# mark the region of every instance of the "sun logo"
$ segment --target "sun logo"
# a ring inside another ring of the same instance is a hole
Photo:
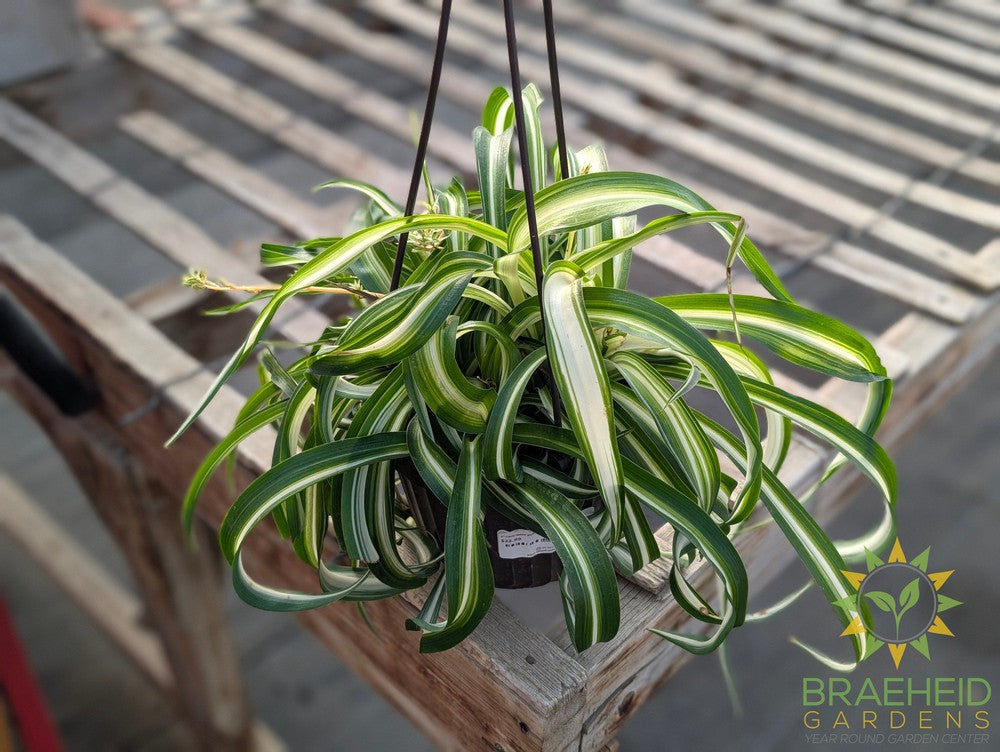
[[[939,591],[955,570],[927,573],[930,547],[908,562],[897,538],[886,563],[866,549],[867,573],[842,571],[856,592],[832,604],[837,608],[856,615],[841,635],[868,635],[866,658],[886,643],[897,670],[908,645],[930,661],[928,634],[955,636],[941,618],[940,613],[962,604],[958,600],[942,595]]]

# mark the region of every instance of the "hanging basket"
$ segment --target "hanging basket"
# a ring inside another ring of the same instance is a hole
[[[521,589],[542,586],[557,580],[563,569],[562,563],[550,542],[533,531],[523,529],[520,525],[490,507],[485,507],[483,525],[496,588]],[[409,459],[393,462],[415,521],[443,547],[447,512],[446,507],[430,493]]]

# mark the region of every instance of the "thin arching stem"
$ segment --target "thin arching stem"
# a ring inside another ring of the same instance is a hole
[[[530,166],[525,123],[525,116],[520,75],[512,0],[503,0],[507,42],[515,117],[515,129],[517,134],[521,169],[534,273],[540,308],[542,330],[545,330],[545,316],[542,295],[544,274]],[[561,401],[555,381],[550,378],[554,418],[556,425],[561,424]]]
[[[452,4],[452,0],[443,0],[436,47],[424,116],[418,142],[416,156],[404,213],[408,217],[413,215],[418,191],[421,180],[440,82],[447,39]],[[399,285],[402,272],[404,258],[409,232],[400,234],[391,282],[390,291],[395,290]]]
[[[555,25],[552,0],[543,0],[543,9],[550,77],[550,84],[555,120],[558,149],[562,179],[569,177],[569,164],[561,90],[559,77],[555,33]]]

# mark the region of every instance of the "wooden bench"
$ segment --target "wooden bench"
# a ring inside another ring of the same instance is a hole
[[[745,213],[755,238],[795,285],[798,278],[836,316],[838,290],[871,303],[845,314],[872,337],[897,383],[896,398],[879,438],[890,448],[907,436],[994,351],[1000,338],[1000,212],[996,81],[989,80],[991,30],[976,19],[980,5],[956,0],[947,24],[938,26],[936,9],[903,2],[867,0],[850,5],[791,2],[765,12],[755,3],[711,2],[705,11],[624,1],[620,12],[572,1],[557,4],[571,143],[605,141],[614,167],[671,174],[720,207]],[[94,410],[68,419],[18,370],[4,362],[3,382],[48,431],[123,544],[166,649],[133,628],[106,625],[159,685],[179,691],[206,747],[268,737],[252,730],[226,631],[219,624],[211,542],[186,560],[174,511],[184,484],[213,442],[226,433],[242,398],[229,387],[173,450],[161,446],[211,381],[211,370],[164,335],[169,322],[205,304],[171,280],[158,281],[124,301],[116,299],[11,216],[0,219],[0,279],[101,397]],[[622,583],[623,621],[619,638],[577,656],[561,632],[530,629],[500,601],[470,640],[442,655],[420,656],[402,621],[416,611],[415,595],[371,605],[368,614],[386,641],[374,641],[355,609],[333,606],[300,616],[314,634],[445,750],[598,750],[610,743],[621,726],[687,656],[646,630],[674,627],[686,619],[665,591],[663,571],[656,566]],[[231,119],[267,138],[278,153],[299,155],[333,174],[363,178],[403,195],[407,170],[247,84],[263,77],[343,110],[345,119],[405,148],[410,137],[407,111],[423,96],[435,10],[414,2],[363,0],[344,11],[312,1],[261,0],[255,7],[229,1],[172,17],[153,14],[144,29],[104,40],[126,68],[159,78],[211,108],[221,128]],[[263,280],[256,270],[164,200],[10,99],[0,99],[0,139],[177,264],[250,285]],[[113,126],[294,237],[326,233],[352,208],[348,201],[323,207],[170,117],[147,106],[122,113]],[[500,23],[488,3],[458,3],[451,38],[452,57],[440,90],[449,107],[471,120],[494,84],[505,81]],[[635,265],[656,284],[712,291],[725,280],[722,259],[671,239],[641,249]],[[370,70],[382,69],[410,85],[412,98],[400,100],[257,31],[261,16],[291,35],[307,33]],[[251,559],[270,571],[275,584],[309,589],[314,578],[276,538],[262,533],[251,540]],[[738,543],[757,583],[793,555],[776,530],[763,527]],[[436,176],[473,169],[467,139],[445,117],[430,140]],[[38,536],[62,535],[45,524],[23,525],[31,506],[7,484],[0,484],[7,511],[0,522],[39,554]],[[797,437],[783,476],[792,487],[807,487],[820,466],[826,449]],[[833,383],[807,385],[784,373],[782,383],[838,410],[856,411],[862,392]],[[279,335],[307,341],[319,332],[329,313],[291,305],[275,326]],[[244,483],[270,463],[269,437],[264,433],[242,446],[236,477]],[[521,37],[525,77],[545,80],[542,38],[525,24]],[[200,513],[210,528],[218,525],[232,497],[219,481],[207,491]],[[844,473],[821,499],[815,512],[826,520],[846,502],[855,477]],[[210,49],[249,64],[239,81],[212,64]],[[209,360],[230,344],[186,344]],[[112,592],[107,596],[135,621],[139,606]],[[605,39],[606,51],[584,40],[584,32]],[[173,531],[160,541],[149,526]],[[631,54],[611,54],[617,43]]]

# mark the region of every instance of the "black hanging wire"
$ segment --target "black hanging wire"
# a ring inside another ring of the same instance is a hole
[[[534,272],[540,307],[544,275],[528,153],[525,125],[525,117],[520,76],[512,0],[503,0],[507,42],[517,133]],[[430,84],[404,215],[408,217],[413,215],[425,160],[442,71],[453,0],[443,0]],[[557,142],[563,179],[568,177],[568,157],[556,52],[552,0],[543,0],[550,76],[557,131]],[[397,289],[400,282],[409,232],[403,232],[399,239],[389,291]],[[554,420],[557,426],[561,425],[561,402],[558,390],[550,375]],[[543,331],[545,324],[544,310],[540,310]]]
[[[531,250],[540,310],[540,321],[543,332],[545,328],[545,315],[542,303],[543,279],[544,275],[531,174],[525,123],[525,116],[519,67],[513,7],[513,0],[503,0],[507,43],[515,117],[515,128],[517,135]],[[557,426],[561,425],[561,402],[557,385],[550,375],[549,379],[552,397],[554,421]],[[554,45],[549,47],[550,57],[550,70],[554,69]],[[564,148],[560,146],[560,151],[564,154]],[[548,345],[546,337],[546,350]]]
[[[529,229],[530,244],[533,261],[536,286],[540,298],[543,284],[543,267],[534,198],[534,189],[531,182],[529,155],[525,123],[525,115],[518,59],[512,0],[503,0],[509,61],[515,117],[515,128],[517,135],[527,217]]]
[[[557,136],[557,146],[560,160],[561,178],[565,179],[569,177],[569,163],[561,91],[558,68],[555,33],[555,25],[552,0],[543,0],[543,8],[552,98]]]
[[[442,71],[452,5],[452,0],[443,0],[436,47],[424,116],[418,141],[417,150],[404,216],[409,217],[413,215],[425,160]],[[390,291],[397,289],[400,282],[409,232],[403,232],[399,238],[390,287]]]

